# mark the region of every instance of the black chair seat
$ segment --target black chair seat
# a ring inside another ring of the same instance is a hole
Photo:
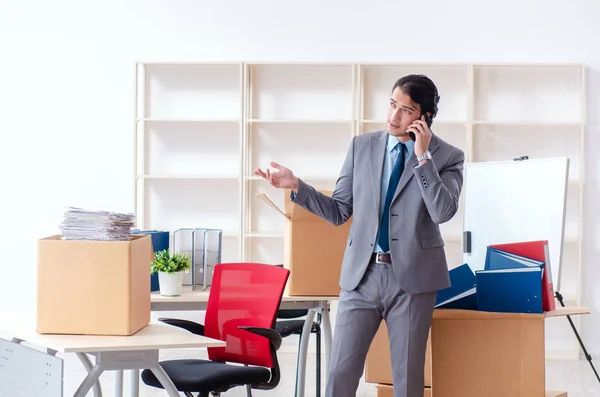
[[[267,383],[271,377],[271,373],[269,369],[261,367],[257,367],[236,365],[229,365],[206,360],[188,359],[161,361],[160,364],[171,379],[178,391],[202,392],[219,391],[223,392],[232,387],[249,384],[256,384]],[[142,371],[141,378],[147,385],[159,388],[163,387],[150,369]],[[235,384],[232,384],[232,380],[235,380]]]
[[[275,328],[281,335],[284,338],[293,334],[300,334],[303,328],[305,321],[303,320],[286,320],[282,321],[276,321]],[[311,332],[316,332],[320,329],[319,323],[313,322],[313,324]]]

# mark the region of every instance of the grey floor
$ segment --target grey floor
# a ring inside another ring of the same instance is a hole
[[[600,397],[600,384],[596,379],[587,361],[553,361],[547,361],[547,389],[568,391],[568,397]],[[285,340],[279,355],[282,368],[282,381],[277,389],[270,392],[253,391],[253,396],[266,396],[289,397],[294,396],[294,390],[296,363],[296,351],[298,344],[298,337],[290,337]],[[75,355],[60,355],[64,358],[65,378],[65,386],[64,397],[72,396],[79,384],[86,375],[85,371]],[[315,360],[314,339],[311,339],[308,362],[306,396],[308,397],[315,396]],[[161,353],[161,359],[197,357],[202,358],[207,357],[205,351],[195,350],[178,350]],[[114,385],[114,375],[111,371],[101,376],[103,396],[110,397],[115,396]],[[361,382],[356,396],[363,397],[376,396],[375,385]],[[140,388],[140,396],[147,397],[154,397],[165,396],[165,391],[148,387],[141,383]],[[245,389],[239,388],[231,390],[223,395],[232,397],[237,396],[242,397],[246,396]],[[125,372],[124,396],[129,396],[129,373]],[[600,361],[594,365],[600,370]],[[324,382],[321,389],[324,390]],[[87,395],[92,396],[91,392]]]

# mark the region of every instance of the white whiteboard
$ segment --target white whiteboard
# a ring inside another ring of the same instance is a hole
[[[485,162],[465,164],[464,181],[464,207],[463,232],[471,231],[471,252],[467,254],[463,246],[463,263],[468,263],[473,271],[484,269],[486,250],[487,245],[534,240],[548,240],[550,253],[551,272],[555,291],[560,291],[560,279],[563,245],[569,164],[569,158],[550,158],[548,159],[528,159],[520,161]]]

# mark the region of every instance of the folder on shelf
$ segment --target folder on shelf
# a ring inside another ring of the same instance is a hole
[[[188,271],[183,274],[183,278],[182,285],[187,286],[193,286],[194,263],[193,248],[193,240],[194,228],[180,228],[175,231],[173,237],[173,253],[179,253],[184,254],[189,257],[192,262],[192,267],[191,271]]]
[[[467,310],[477,310],[476,281],[475,275],[469,265],[466,263],[449,271],[449,275],[451,283],[450,287],[438,291],[435,306],[435,308],[462,309]]]
[[[555,301],[554,299],[555,295],[553,285],[553,280],[550,260],[549,245],[547,240],[539,240],[535,241],[528,241],[500,244],[496,244],[488,246],[488,254],[486,256],[485,269],[491,268],[489,262],[494,256],[494,252],[489,252],[492,250],[500,251],[518,256],[522,259],[525,258],[543,263],[542,286],[542,299],[544,311],[551,311],[556,309]]]
[[[203,247],[203,257],[202,280],[202,284],[205,289],[212,284],[212,279],[214,267],[221,262],[222,248],[222,229],[207,229],[204,234]]]
[[[200,286],[204,285],[205,261],[204,263],[205,255],[204,257],[205,245],[205,235],[208,229],[202,228],[194,228],[192,235],[193,247],[193,252],[192,279],[192,283],[194,287],[200,285]]]
[[[542,277],[542,268],[538,265],[518,268],[509,268],[482,270],[476,272],[477,307],[481,311],[519,313],[542,313],[542,285],[540,281]]]
[[[150,234],[154,253],[164,250],[169,249],[170,235],[170,231],[148,230],[144,230],[134,229],[131,234]],[[159,291],[158,273],[150,274],[151,280],[151,291]]]

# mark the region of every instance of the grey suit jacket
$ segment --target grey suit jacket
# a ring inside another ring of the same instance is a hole
[[[419,167],[414,152],[408,159],[390,208],[389,236],[392,265],[397,279],[402,289],[410,293],[430,292],[450,286],[444,243],[439,225],[451,219],[457,213],[463,181],[464,152],[433,134],[429,147],[433,158]],[[340,287],[346,290],[353,290],[358,286],[368,265],[375,246],[379,223],[380,193],[384,158],[388,136],[385,130],[353,137],[332,197],[320,193],[311,186],[301,180],[294,202],[334,225],[340,225],[353,217],[341,270]]]

